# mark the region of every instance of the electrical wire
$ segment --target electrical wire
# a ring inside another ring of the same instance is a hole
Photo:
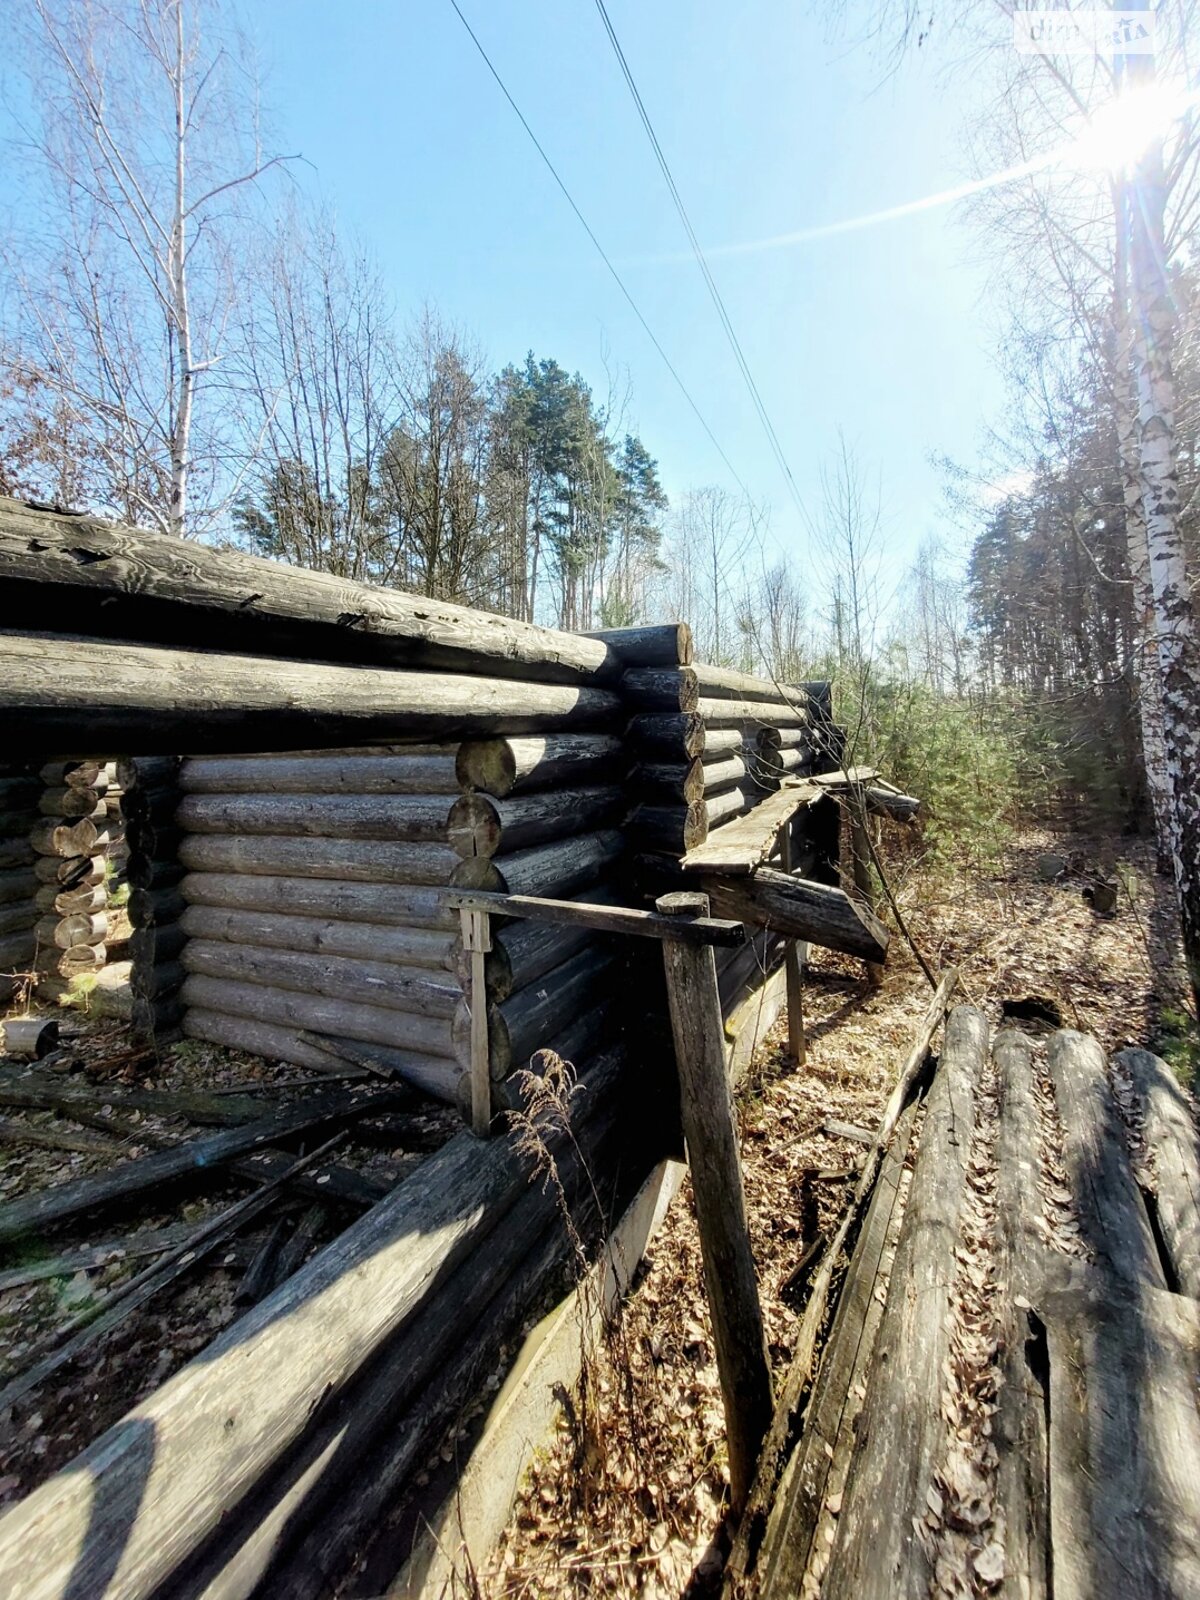
[[[795,480],[775,428],[752,373],[742,347],[689,216],[671,169],[656,133],[603,0],[594,1],[676,209],[738,365],[772,451],[783,475],[798,512],[804,517],[805,511]]]
[[[487,68],[527,134],[565,199],[589,238],[614,281],[715,449],[748,501],[750,493],[638,305],[513,96],[510,92],[456,0],[448,0]]]

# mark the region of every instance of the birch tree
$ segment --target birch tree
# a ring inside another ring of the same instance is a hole
[[[3,254],[21,325],[7,355],[14,375],[57,395],[87,432],[99,464],[92,490],[104,509],[177,535],[207,527],[229,498],[233,439],[225,393],[233,380],[229,347],[233,308],[244,280],[235,245],[249,227],[258,182],[285,158],[265,151],[258,136],[256,84],[236,41],[201,23],[203,0],[25,0],[21,38],[36,120],[27,133],[26,152],[34,166],[35,225],[9,228]]]

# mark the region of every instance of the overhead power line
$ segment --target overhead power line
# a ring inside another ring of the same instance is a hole
[[[805,510],[789,464],[772,421],[693,226],[672,172],[630,68],[603,0],[595,0],[598,11],[686,234],[772,451],[783,475],[797,509],[804,518]]]
[[[551,175],[634,314],[721,459],[749,501],[750,493],[693,397],[571,193],[471,26],[456,0],[448,0],[490,73],[524,129]]]

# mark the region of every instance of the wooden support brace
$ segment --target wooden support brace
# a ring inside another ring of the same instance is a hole
[[[773,1401],[768,1357],[750,1240],[733,1105],[726,1070],[721,1009],[713,950],[677,939],[664,939],[663,950],[669,1003],[681,1094],[681,1115],[691,1173],[715,1348],[724,1401],[733,1512],[739,1516],[746,1502],[763,1437],[770,1425]],[[662,896],[656,903],[660,915],[682,919],[707,917],[709,905],[705,894],[681,892]]]
[[[791,938],[785,948],[789,1055],[798,1067],[806,1063],[806,1043],[803,1010],[803,970],[808,944]],[[790,876],[795,869],[794,819],[789,819],[782,829],[781,846],[783,871]]]
[[[470,1048],[471,1128],[476,1137],[488,1138],[492,1122],[492,1096],[486,986],[486,956],[492,949],[489,911],[462,907],[460,911],[463,947],[470,959],[470,1002],[471,1014]]]

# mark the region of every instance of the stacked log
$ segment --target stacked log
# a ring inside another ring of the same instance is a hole
[[[171,815],[182,877],[169,902],[178,915],[179,1021],[186,1036],[254,1051],[268,1030],[271,1056],[318,1070],[336,1069],[338,1048],[369,1057],[377,1070],[396,1072],[439,1097],[453,1102],[459,1074],[450,1028],[461,993],[453,969],[453,917],[441,900],[457,857],[448,842],[448,818],[457,788],[454,745],[399,744],[264,756],[192,756],[181,763]]]
[[[0,1000],[10,1000],[22,984],[21,974],[30,967],[36,948],[35,924],[40,914],[36,898],[41,885],[36,873],[36,855],[30,840],[31,831],[41,819],[37,804],[43,787],[35,766],[9,763],[0,766]]]
[[[805,691],[736,671],[680,661],[673,664],[628,664],[620,685],[633,715],[626,732],[638,760],[630,781],[632,807],[628,822],[635,849],[678,857],[703,843],[709,832],[751,808],[760,794],[776,789],[783,770],[802,770],[802,757],[791,753],[801,742],[809,719]],[[788,748],[787,761],[761,759],[766,735],[772,749]]]
[[[626,809],[623,750],[620,741],[600,732],[465,742],[458,751],[457,772],[462,793],[450,812],[449,839],[459,859],[451,877],[452,887],[611,902],[624,841],[617,827]],[[537,1052],[547,1048],[580,1066],[594,1056],[616,1031],[617,950],[611,940],[585,930],[494,918],[491,951],[485,961],[489,1062],[496,1110],[516,1103],[514,1075],[538,1065]],[[471,1057],[471,994],[464,982],[464,996],[456,1010],[452,1031],[457,1058],[465,1078],[460,1104],[468,1107]],[[470,963],[459,940],[455,960],[461,978],[467,978]]]
[[[42,786],[37,805],[38,816],[28,836],[35,855],[37,921],[34,927],[39,994],[64,994],[76,979],[96,974],[107,963],[108,909],[108,854],[114,838],[109,823],[107,792],[116,770],[104,760],[84,758],[49,762],[38,772]]]
[[[178,886],[183,875],[177,856],[181,835],[173,817],[181,796],[178,784],[180,761],[175,757],[147,757],[118,762],[117,778],[122,788],[128,847],[126,873],[129,886],[128,912],[133,931],[130,941],[131,1026],[135,1037],[162,1046],[179,1037],[183,1011],[180,993],[184,976],[179,957],[186,938],[179,923],[185,905]]]

